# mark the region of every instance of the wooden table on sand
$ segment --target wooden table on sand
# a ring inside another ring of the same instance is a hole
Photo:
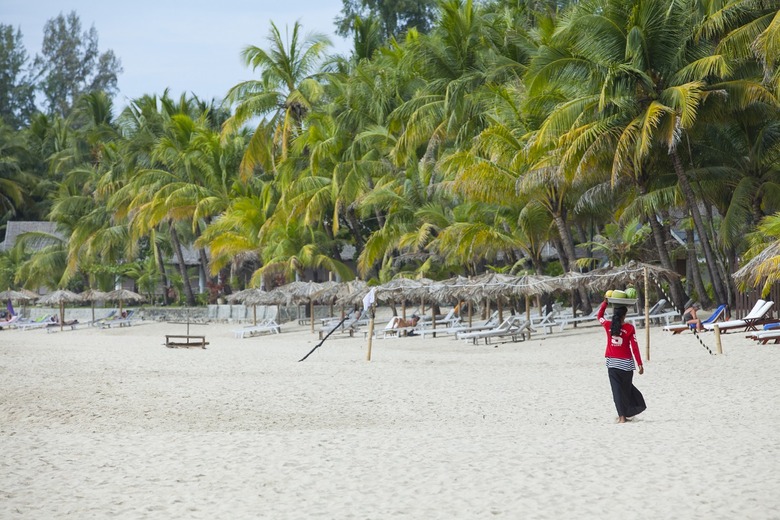
[[[193,347],[199,347],[205,349],[209,343],[206,340],[205,336],[181,335],[165,335],[165,346],[169,348],[177,348],[182,347],[186,348]]]

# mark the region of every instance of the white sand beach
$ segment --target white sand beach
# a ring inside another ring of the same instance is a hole
[[[529,341],[491,346],[467,344],[448,337],[374,340],[372,362],[366,362],[366,340],[361,336],[331,338],[305,362],[298,362],[319,340],[306,327],[283,323],[281,334],[236,340],[229,325],[192,326],[192,333],[207,334],[208,349],[170,349],[162,346],[164,334],[184,334],[184,324],[149,323],[120,329],[43,332],[0,331],[0,519],[96,518],[443,519],[519,518],[542,519],[591,518],[780,519],[780,345],[757,345],[736,331],[723,336],[724,356],[711,356],[690,333],[674,335],[652,328],[651,359],[635,383],[645,396],[649,409],[632,423],[617,426],[604,360],[604,332],[594,325],[536,335]],[[701,336],[715,352],[713,332]],[[639,330],[640,347],[644,356],[644,330]]]

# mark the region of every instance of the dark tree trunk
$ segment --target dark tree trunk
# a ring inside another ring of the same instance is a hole
[[[697,255],[695,249],[694,234],[692,230],[687,230],[686,233],[687,246],[688,262],[690,270],[690,277],[691,277],[699,300],[705,307],[709,307],[711,303],[704,284],[698,265]]]
[[[710,277],[716,297],[719,302],[727,302],[727,296],[725,292],[724,285],[717,268],[716,258],[713,251],[696,199],[695,194],[691,186],[688,178],[684,170],[680,156],[676,150],[672,150],[670,154],[676,175],[677,175],[679,186],[687,205],[695,226],[702,248]]]
[[[170,303],[168,295],[168,291],[169,285],[168,280],[167,273],[162,252],[158,244],[154,244],[156,254],[155,255],[158,264],[158,268],[160,271],[161,279],[161,283],[163,287],[163,303],[168,306]]]
[[[195,306],[196,303],[192,288],[187,271],[181,244],[173,222],[169,223],[172,242],[176,256],[178,261],[187,303],[188,306]]]
[[[654,241],[659,254],[659,257],[662,267],[671,271],[675,270],[670,257],[663,227],[654,213],[648,216],[648,221],[652,231]],[[670,281],[670,289],[672,301],[675,308],[682,312],[684,309],[684,305],[688,298],[679,279]],[[640,185],[638,187],[640,194],[645,195],[647,191],[644,186]]]
[[[576,259],[576,255],[572,238],[567,225],[562,215],[556,212],[553,217],[559,232],[561,243],[567,258],[563,266],[566,273],[571,270],[571,263]],[[593,309],[590,303],[587,288],[581,287],[577,290],[582,304],[583,313],[589,314]]]

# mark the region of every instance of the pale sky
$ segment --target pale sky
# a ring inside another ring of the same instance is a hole
[[[167,86],[174,98],[183,93],[193,93],[203,100],[222,99],[230,87],[242,81],[259,77],[241,63],[240,52],[248,44],[268,49],[267,37],[272,20],[284,36],[285,26],[291,29],[296,20],[300,21],[304,33],[317,32],[326,34],[334,43],[333,53],[347,54],[352,44],[335,34],[334,20],[341,10],[343,0],[230,0],[214,1],[192,0],[129,0],[0,0],[0,22],[21,29],[26,50],[31,60],[41,51],[44,23],[60,14],[76,11],[86,32],[93,24],[97,31],[99,52],[111,49],[121,61],[124,71],[118,78],[119,94],[114,98],[118,109],[125,107],[127,100],[146,94],[160,94]]]

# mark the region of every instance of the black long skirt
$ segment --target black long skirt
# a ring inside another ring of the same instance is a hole
[[[628,417],[632,417],[642,412],[647,408],[642,394],[632,383],[634,372],[612,368],[608,368],[608,373],[616,409],[619,416]]]

